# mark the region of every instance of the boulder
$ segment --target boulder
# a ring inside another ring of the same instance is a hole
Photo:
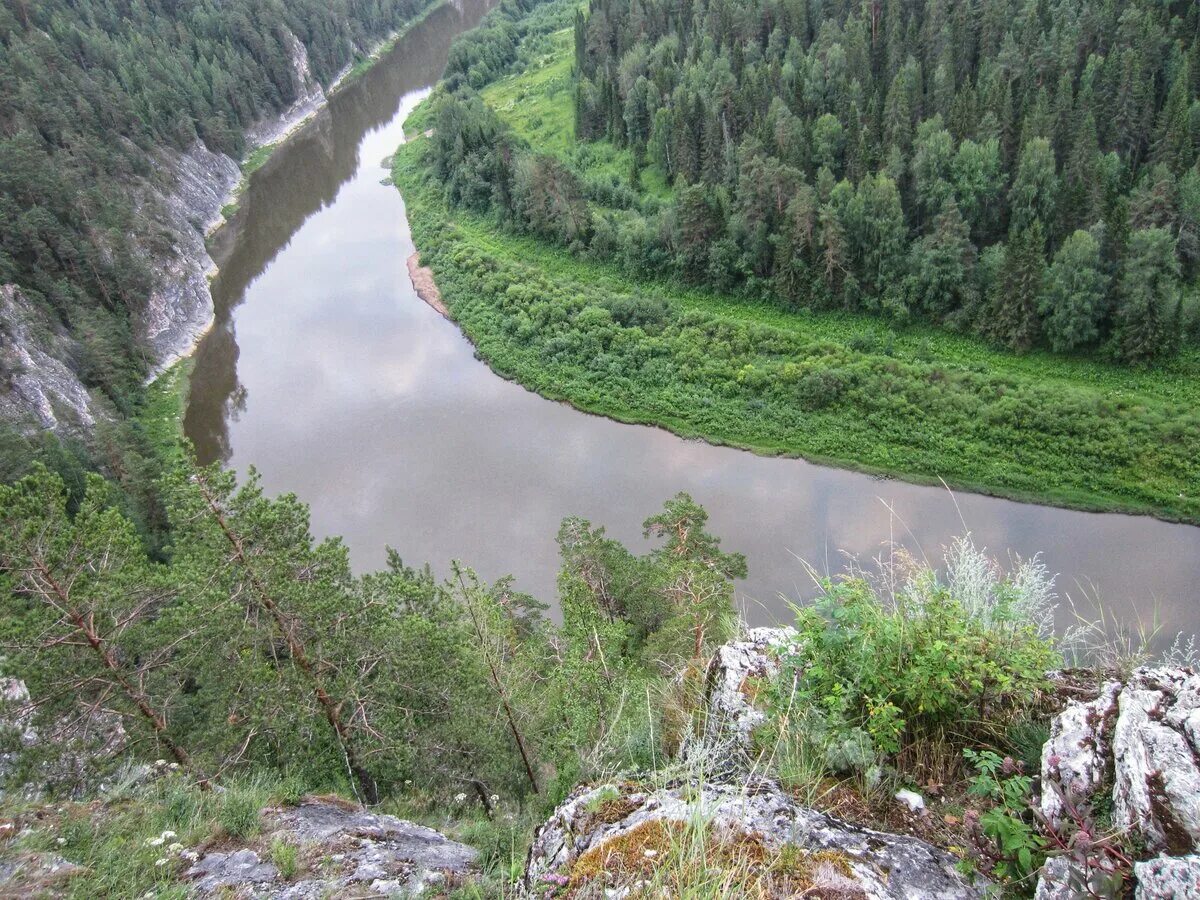
[[[303,863],[295,881],[285,881],[276,866],[263,860],[261,852],[248,847],[232,852],[210,852],[198,859],[187,872],[198,894],[222,896],[232,890],[239,896],[285,900],[327,897],[417,896],[436,883],[453,884],[470,876],[476,869],[477,852],[431,829],[391,816],[372,813],[337,799],[309,798],[297,806],[268,809],[262,815],[262,836],[257,843],[264,849],[280,842],[296,846]]]
[[[1124,683],[1106,682],[1096,700],[1071,702],[1053,721],[1050,739],[1043,749],[1041,810],[1048,824],[1069,841],[1073,827],[1069,811],[1086,806],[1112,806],[1112,825],[1131,835],[1151,853],[1163,855],[1135,865],[1134,877],[1136,897],[1195,897],[1198,872],[1196,851],[1200,848],[1200,676],[1189,668],[1143,669],[1135,671]],[[1044,900],[1072,894],[1055,892],[1070,870],[1062,860],[1052,860],[1043,870],[1038,896]]]
[[[1134,871],[1136,885],[1135,900],[1200,900],[1200,856],[1191,855],[1184,857],[1161,857],[1135,864]]]
[[[578,884],[592,870],[588,861],[605,859],[650,832],[668,833],[702,821],[711,834],[705,839],[714,848],[749,839],[766,854],[789,849],[792,858],[810,860],[805,889],[817,896],[898,900],[935,897],[951,900],[985,897],[988,885],[983,879],[968,880],[956,869],[956,858],[917,839],[864,829],[799,805],[770,780],[750,778],[739,784],[684,784],[671,787],[653,787],[626,782],[588,787],[575,791],[536,833],[523,882],[523,892],[531,897],[550,885]],[[643,856],[658,855],[659,849],[640,851]],[[608,886],[619,893],[627,885],[615,884]]]
[[[735,755],[749,748],[752,732],[766,720],[765,713],[756,707],[753,701],[757,682],[769,680],[779,672],[781,655],[794,651],[797,634],[793,628],[750,628],[744,638],[726,643],[715,652],[706,672],[703,704],[707,713],[700,734],[689,740],[681,750],[685,759],[702,747],[720,746],[724,754]]]

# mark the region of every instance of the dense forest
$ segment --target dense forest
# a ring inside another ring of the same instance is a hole
[[[6,0],[0,11],[0,199],[0,284],[14,284],[70,331],[82,347],[75,367],[86,385],[99,389],[127,414],[149,366],[135,326],[153,282],[147,254],[170,246],[173,237],[151,228],[146,210],[138,209],[132,184],[168,178],[154,167],[152,152],[157,148],[185,149],[200,139],[211,149],[239,157],[244,149],[243,130],[259,118],[286,108],[296,97],[299,84],[293,61],[293,40],[306,47],[313,76],[326,85],[373,42],[410,19],[425,5],[421,0],[337,0],[333,2],[122,0]]]
[[[633,273],[667,274],[725,292],[780,299],[791,306],[872,312],[900,324],[915,317],[981,335],[1010,348],[1096,349],[1124,362],[1142,363],[1171,355],[1200,331],[1196,281],[1200,268],[1200,8],[1189,2],[1030,0],[832,2],[791,0],[744,3],[595,0],[574,27],[575,135],[582,142],[603,141],[631,152],[624,185],[589,177],[561,160],[521,148],[478,101],[462,91],[438,121],[436,163],[452,203],[495,211],[515,226],[623,263]],[[498,64],[481,51],[449,70],[448,87],[482,84]],[[644,187],[651,169],[671,186],[665,197]]]

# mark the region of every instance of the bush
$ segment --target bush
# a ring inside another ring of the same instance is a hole
[[[776,722],[789,722],[799,738],[820,750],[829,771],[862,772],[889,760],[911,775],[931,762],[958,767],[962,749],[971,746],[1008,746],[1010,726],[1022,719],[1045,683],[1045,673],[1061,661],[1052,643],[1053,584],[1036,561],[1019,564],[1011,575],[1002,575],[998,567],[975,549],[968,539],[957,542],[948,554],[946,578],[904,556],[876,579],[857,573],[838,582],[826,581],[824,595],[811,607],[798,610],[796,651],[786,657],[772,694]]]

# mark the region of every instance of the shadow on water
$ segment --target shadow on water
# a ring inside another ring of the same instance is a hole
[[[253,176],[232,219],[211,238],[209,250],[220,272],[212,283],[215,323],[196,349],[190,401],[184,425],[202,464],[231,458],[228,423],[246,408],[246,388],[238,382],[237,366],[239,354],[232,313],[243,300],[251,283],[263,273],[311,216],[334,202],[340,190],[361,168],[360,149],[365,135],[395,119],[403,96],[431,85],[440,77],[452,40],[478,22],[493,3],[488,0],[457,0],[434,9],[395,44],[379,62],[341,90],[302,129],[290,137]]]

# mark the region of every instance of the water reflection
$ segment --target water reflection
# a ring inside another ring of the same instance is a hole
[[[944,544],[967,530],[996,553],[1041,554],[1065,592],[1083,600],[1089,584],[1125,622],[1156,613],[1168,630],[1197,630],[1200,575],[1200,529],[1126,516],[1086,514],[922,487],[681,440],[658,429],[617,424],[545,400],[491,374],[456,328],[416,298],[403,265],[412,247],[401,196],[383,184],[380,161],[402,141],[400,122],[438,73],[451,36],[482,9],[436,13],[364,81],[338,98],[317,125],[289,145],[256,177],[235,225],[221,237],[217,327],[200,349],[185,427],[204,458],[260,467],[268,492],[294,491],[311,504],[316,533],[344,535],[358,568],[378,566],[389,544],[411,562],[431,561],[441,573],[453,555],[465,559],[489,579],[512,572],[521,587],[547,599],[554,597],[557,523],[568,514],[587,516],[633,546],[641,546],[641,521],[676,491],[687,490],[708,508],[727,547],[747,553],[752,571],[740,594],[753,622],[787,617],[786,601],[812,595],[802,558],[821,572],[839,570],[843,551],[870,560],[894,540],[937,563]]]
[[[340,188],[359,172],[365,160],[360,157],[364,135],[394,122],[402,97],[431,84],[440,76],[451,42],[459,33],[475,25],[492,4],[491,0],[459,0],[436,8],[389,51],[384,59],[346,87],[255,174],[230,222],[213,236],[209,250],[220,271],[212,285],[215,313],[215,325],[197,349],[191,400],[184,424],[202,462],[231,459],[227,422],[246,408],[246,388],[237,381],[239,352],[234,325],[234,310],[245,298],[248,287],[267,268],[311,215],[335,202]],[[381,160],[367,159],[368,168]]]

